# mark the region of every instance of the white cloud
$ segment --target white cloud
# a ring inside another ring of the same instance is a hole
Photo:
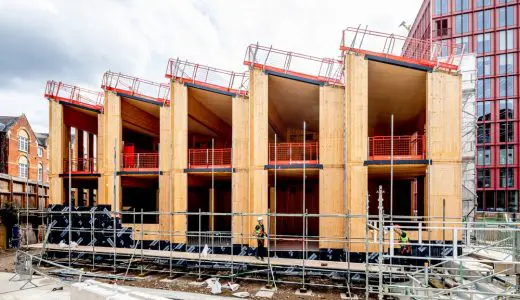
[[[7,53],[9,61],[0,59],[0,61],[11,67],[6,69],[0,63],[0,79],[6,79],[0,85],[0,115],[16,115],[25,112],[36,131],[47,131],[47,101],[42,97],[46,79],[54,79],[91,88],[99,88],[102,73],[108,69],[157,81],[165,81],[164,73],[168,57],[179,57],[191,61],[216,67],[238,71],[244,70],[242,63],[247,44],[259,42],[264,45],[311,55],[332,57],[338,55],[342,29],[364,23],[379,31],[406,33],[398,26],[404,19],[411,25],[421,4],[422,0],[312,1],[295,0],[233,1],[229,0],[173,1],[104,0],[90,1],[48,0],[20,1],[0,0],[0,35],[4,40],[0,54]]]

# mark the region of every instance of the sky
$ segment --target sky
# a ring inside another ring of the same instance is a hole
[[[171,0],[167,1],[107,0],[73,1],[67,0],[0,0],[0,115],[18,115],[25,113],[35,132],[48,132],[48,101],[43,97],[46,81],[50,79],[99,91],[103,72],[110,70],[158,82],[167,82],[164,75],[168,58],[186,59],[191,62],[234,71],[244,71],[243,59],[247,46],[253,43],[320,57],[338,57],[342,30],[349,26],[368,25],[369,29],[406,35],[406,30],[398,25],[403,21],[412,24],[423,0],[344,0],[340,1],[272,0],[243,0],[239,1],[223,0]]]

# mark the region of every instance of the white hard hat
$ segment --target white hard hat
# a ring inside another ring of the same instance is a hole
[[[262,221],[263,219],[261,216],[257,218],[258,221]]]

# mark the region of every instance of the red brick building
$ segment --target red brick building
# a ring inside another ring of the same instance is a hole
[[[519,107],[520,33],[519,26],[520,6],[518,0],[424,0],[409,34],[412,37],[440,43],[440,50],[445,56],[454,49],[454,45],[464,45],[465,52],[476,53],[477,57],[477,139],[476,179],[478,210],[495,211],[508,211],[513,212],[519,210],[518,200],[520,187],[519,140]]]
[[[23,115],[17,117],[9,116],[0,116],[0,203],[12,202],[18,207],[25,207],[27,194],[29,196],[29,208],[42,207],[46,205],[48,190],[48,163],[47,144],[48,134],[36,133],[33,131],[25,115]]]

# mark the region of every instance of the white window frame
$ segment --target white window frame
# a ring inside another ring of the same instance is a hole
[[[42,157],[43,155],[43,148],[40,146],[38,146],[38,148],[37,153],[38,157]]]
[[[19,177],[24,178],[28,178],[28,167],[29,169],[28,163],[22,163],[19,159],[18,164],[18,172]]]
[[[19,140],[18,145],[19,151],[25,152],[28,153],[29,147],[29,140],[28,138],[23,136],[19,136],[18,138]]]

